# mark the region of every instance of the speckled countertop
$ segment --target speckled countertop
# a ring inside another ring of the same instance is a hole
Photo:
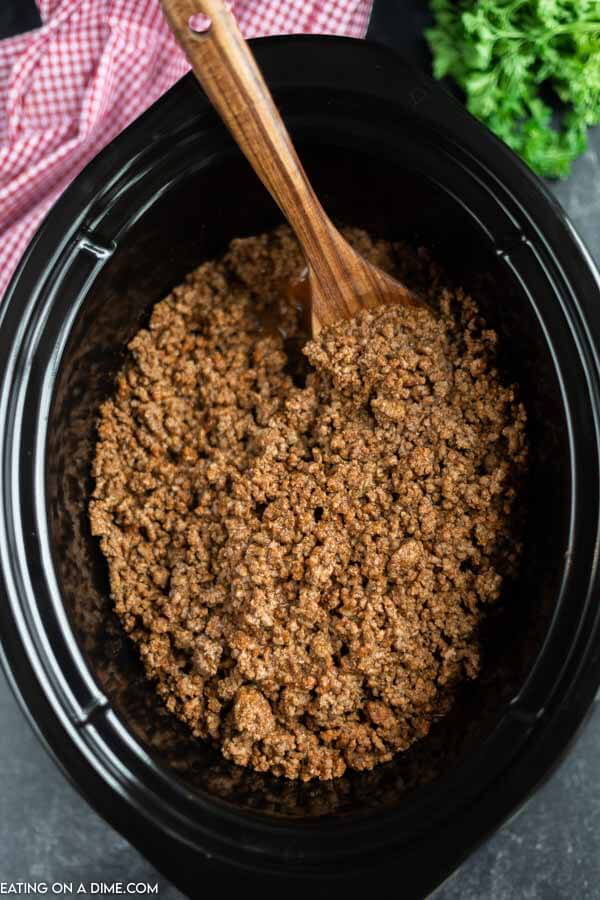
[[[160,900],[174,900],[183,896],[159,876],[149,863],[95,814],[70,786],[39,744],[12,697],[4,677],[0,675],[0,882],[33,881],[139,881],[158,882]],[[571,753],[520,814],[487,841],[435,895],[435,900],[584,900],[600,900],[600,702],[596,704]],[[600,129],[595,129],[587,155],[576,163],[574,174],[567,182],[551,186],[600,265]]]

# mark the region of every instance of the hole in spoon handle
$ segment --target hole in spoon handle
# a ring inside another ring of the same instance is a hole
[[[187,20],[189,30],[193,38],[198,39],[208,37],[211,31],[215,14],[219,13],[230,13],[234,18],[234,2],[231,0],[212,2],[205,0],[201,0],[201,2],[192,3],[198,11],[193,12]]]
[[[196,38],[208,36],[212,25],[210,17],[202,13],[195,13],[188,19],[188,27],[192,36]]]

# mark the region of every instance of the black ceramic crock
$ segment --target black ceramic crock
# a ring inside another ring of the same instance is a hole
[[[345,38],[290,37],[255,41],[255,51],[325,207],[339,221],[431,248],[453,275],[477,295],[488,320],[502,334],[501,364],[508,378],[518,380],[528,411],[532,459],[523,574],[485,628],[483,677],[461,693],[454,711],[406,754],[371,773],[350,774],[334,782],[304,785],[241,771],[189,736],[163,709],[142,676],[139,662],[111,612],[106,569],[88,526],[86,512],[97,411],[124,356],[127,341],[146,320],[151,306],[199,262],[220,253],[232,237],[266,230],[282,219],[191,78],[185,78],[91,163],[57,203],[32,242],[2,302],[0,336],[0,562],[3,594],[0,617],[4,663],[15,692],[51,752],[91,804],[185,892],[193,896],[212,889],[327,896],[334,890],[421,898],[453,870],[486,835],[517,809],[565,751],[591,703],[600,681],[600,657],[597,559],[599,515],[599,288],[593,264],[561,210],[527,169],[445,93],[386,49]]]

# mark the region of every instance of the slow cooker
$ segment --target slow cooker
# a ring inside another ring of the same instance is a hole
[[[196,896],[210,889],[327,896],[334,890],[422,897],[454,870],[476,845],[521,805],[566,751],[600,684],[600,612],[598,602],[600,289],[593,263],[561,209],[524,165],[446,93],[388,49],[350,39],[301,36],[260,39],[253,47],[325,208],[337,222],[365,227],[370,233],[429,247],[450,273],[476,296],[489,323],[502,334],[501,368],[519,384],[528,410],[531,457],[527,528],[521,577],[485,624],[483,676],[463,689],[452,712],[406,753],[369,773],[351,773],[336,781],[301,784],[239,769],[193,738],[163,708],[112,611],[106,567],[89,529],[86,509],[98,406],[109,392],[130,338],[147,320],[150,308],[201,261],[219,254],[233,237],[258,233],[281,222],[280,215],[190,75],[184,79],[101,153],[62,196],[34,237],[0,308],[0,563],[2,590],[0,622],[4,666],[22,706],[54,757],[88,801],[185,893]]]

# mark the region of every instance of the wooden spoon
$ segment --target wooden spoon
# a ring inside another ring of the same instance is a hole
[[[234,17],[224,0],[161,0],[164,13],[178,41],[184,50],[200,83],[238,145],[292,227],[305,256],[310,297],[309,320],[313,337],[323,328],[353,316],[362,310],[388,304],[420,305],[421,301],[410,290],[364,259],[351,247],[334,226],[320,204],[296,153],[289,135],[248,45],[241,34]],[[197,33],[190,26],[190,18],[200,12],[211,19],[208,31]]]

